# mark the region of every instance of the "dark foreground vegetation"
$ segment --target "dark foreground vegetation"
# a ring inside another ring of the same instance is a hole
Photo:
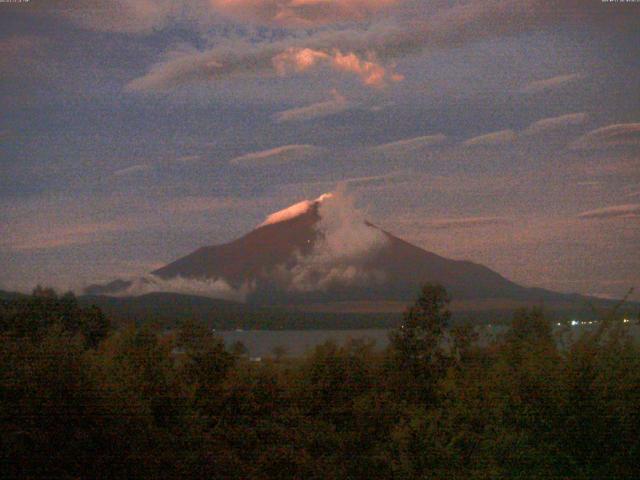
[[[448,296],[440,286],[426,286],[417,302],[405,313],[402,327],[393,332],[389,348],[381,352],[362,340],[343,346],[325,343],[303,358],[290,359],[278,354],[261,362],[250,362],[238,348],[232,353],[202,323],[184,322],[171,334],[145,326],[114,328],[98,308],[81,307],[72,295],[59,296],[39,288],[33,296],[2,300],[0,307],[0,468],[2,478],[54,478],[383,479],[570,478],[575,479],[640,478],[640,350],[626,332],[627,328],[612,316],[603,318],[597,328],[566,347],[558,344],[542,311],[517,311],[508,332],[498,342],[482,346],[475,341],[472,329],[462,326],[449,328]]]

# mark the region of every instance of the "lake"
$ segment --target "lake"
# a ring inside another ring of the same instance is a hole
[[[319,345],[327,341],[332,340],[341,345],[345,343],[350,339],[365,339],[374,340],[376,348],[383,349],[389,344],[389,329],[354,329],[349,330],[266,330],[219,331],[213,332],[222,338],[227,346],[239,341],[243,343],[247,349],[250,357],[264,357],[273,356],[273,352],[276,347],[284,347],[287,356],[300,356]],[[598,325],[592,324],[564,326],[554,325],[554,332],[558,339],[562,338],[564,344],[570,343],[583,332],[593,330]],[[506,327],[500,325],[488,326],[476,326],[480,342],[485,343],[496,337],[505,331]],[[640,339],[640,328],[635,324],[630,324],[624,327],[629,329],[633,338]]]
[[[248,351],[250,357],[263,357],[272,356],[275,347],[284,347],[287,356],[299,356],[327,341],[332,340],[339,344],[343,344],[350,339],[369,339],[375,341],[375,347],[382,349],[388,344],[388,329],[361,329],[359,330],[281,330],[275,331],[267,330],[221,331],[213,332],[223,338],[226,345],[230,345],[237,341],[243,342]]]

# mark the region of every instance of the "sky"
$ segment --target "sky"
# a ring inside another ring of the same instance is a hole
[[[32,0],[0,4],[0,289],[29,291],[38,283],[64,290],[149,272],[200,247],[230,241],[256,227],[272,212],[336,189],[346,191],[371,222],[423,248],[447,257],[480,262],[519,284],[618,298],[635,286],[640,297],[640,3],[593,0],[101,0],[77,2]]]

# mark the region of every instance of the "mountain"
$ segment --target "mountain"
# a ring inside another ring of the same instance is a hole
[[[414,298],[422,284],[430,282],[443,284],[455,300],[454,308],[467,311],[482,310],[498,311],[522,306],[543,304],[553,310],[571,310],[578,306],[583,307],[587,299],[579,295],[569,295],[518,285],[485,266],[469,261],[451,260],[413,245],[365,220],[349,199],[339,195],[326,194],[315,200],[301,202],[271,215],[259,226],[244,236],[226,244],[203,247],[153,272],[145,277],[131,281],[118,280],[106,285],[89,287],[85,293],[97,295],[132,295],[157,291],[169,291],[244,301],[249,304],[286,306],[309,311],[384,311],[397,311]]]

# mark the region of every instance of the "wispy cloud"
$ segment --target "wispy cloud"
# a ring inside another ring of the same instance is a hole
[[[0,211],[0,223],[6,222],[12,227],[0,236],[0,252],[24,252],[34,250],[54,250],[82,245],[95,245],[103,249],[107,244],[111,249],[116,241],[125,248],[132,248],[132,244],[124,240],[139,232],[146,232],[144,238],[157,238],[158,232],[177,231],[183,234],[187,231],[211,232],[211,218],[227,218],[228,212],[251,212],[258,208],[264,208],[265,198],[241,198],[228,196],[184,195],[173,196],[166,190],[161,196],[152,188],[145,188],[132,194],[121,190],[103,194],[87,195],[70,192],[64,195],[50,195],[2,204]],[[133,244],[138,245],[140,237]],[[120,253],[114,251],[117,258]]]
[[[288,29],[309,29],[323,25],[374,21],[376,16],[384,18],[394,14],[394,10],[415,16],[421,11],[429,15],[436,27],[431,28],[432,42],[459,42],[464,39],[516,33],[577,19],[583,24],[614,22],[618,24],[633,24],[634,5],[621,5],[613,9],[599,3],[585,4],[583,0],[566,0],[560,3],[549,0],[471,0],[448,7],[449,2],[415,2],[408,0],[85,0],[81,2],[70,2],[62,0],[51,0],[47,2],[33,2],[28,6],[19,5],[21,9],[63,17],[86,29],[124,33],[145,34],[176,24],[192,24],[206,28],[220,23],[224,17],[240,23],[259,24]],[[450,31],[458,29],[454,36]],[[446,33],[455,39],[446,38]]]
[[[151,170],[151,166],[147,164],[137,164],[132,166],[117,170],[113,174],[116,176],[125,176],[143,172]]]
[[[589,115],[581,111],[581,113],[575,113],[567,114],[555,117],[546,118],[533,123],[522,132],[523,135],[531,136],[558,131],[569,127],[582,125],[587,122]]]
[[[306,37],[291,37],[285,40],[255,43],[235,42],[203,51],[175,51],[163,61],[153,66],[148,73],[130,82],[127,86],[128,91],[163,91],[185,84],[211,81],[233,75],[275,74],[278,70],[288,73],[306,71],[312,66],[356,73],[370,86],[402,79],[390,71],[389,62],[431,48],[449,48],[488,38],[517,34],[571,21],[578,16],[583,23],[619,21],[619,15],[614,15],[608,6],[585,6],[576,0],[559,3],[548,0],[478,0],[440,10],[424,18],[413,18],[410,23],[397,23],[393,25],[378,23],[362,28],[319,30]],[[564,75],[560,78],[535,82],[528,89],[548,88],[559,83],[574,80],[573,76]],[[326,8],[335,7],[339,2],[322,2]],[[301,7],[308,2],[294,2]],[[277,5],[287,5],[286,1]]]
[[[526,128],[519,132],[509,129],[493,132],[474,137],[467,140],[462,143],[463,146],[471,147],[478,146],[499,146],[510,145],[520,139],[542,135],[547,135],[557,133],[569,127],[582,125],[588,121],[589,117],[587,113],[582,112],[578,113],[572,113],[559,116],[542,119],[532,123]]]
[[[463,142],[463,146],[499,146],[513,143],[517,138],[517,134],[513,130],[507,129],[477,136]]]
[[[281,165],[300,160],[306,160],[317,157],[326,151],[325,149],[316,146],[303,144],[304,145],[287,145],[261,151],[248,153],[230,160],[230,164],[243,167],[264,167]]]
[[[392,184],[394,185],[408,181],[414,177],[407,171],[397,171],[382,175],[366,176],[346,179],[342,182],[346,187],[359,188],[386,186]]]
[[[433,229],[449,229],[468,228],[510,224],[511,220],[504,217],[487,217],[480,216],[476,217],[448,218],[433,219],[424,223],[425,227]]]
[[[380,145],[373,147],[374,151],[382,153],[400,153],[430,147],[441,145],[447,141],[446,135],[442,134],[433,134],[435,135],[420,136],[396,141]]]
[[[276,113],[273,118],[277,123],[296,122],[306,121],[338,114],[352,108],[353,105],[343,96],[334,90],[332,93],[333,98],[329,100],[287,110]]]
[[[13,232],[2,240],[0,244],[3,248],[13,251],[45,250],[83,244],[91,243],[102,238],[106,235],[132,229],[128,222],[116,221],[109,222],[97,222],[81,223],[73,225],[58,225],[54,226],[50,224],[30,225],[28,229]]]
[[[603,149],[620,146],[640,146],[640,123],[627,123],[625,124],[616,124],[596,129],[584,135],[570,145],[570,149],[580,150]]]
[[[640,219],[640,204],[625,204],[623,205],[617,205],[583,212],[578,215],[578,218],[583,219],[598,219],[621,218],[631,218]]]
[[[522,87],[521,91],[522,93],[531,94],[554,90],[584,78],[584,76],[576,73],[577,74],[572,74],[560,75],[545,79],[533,81]]]

